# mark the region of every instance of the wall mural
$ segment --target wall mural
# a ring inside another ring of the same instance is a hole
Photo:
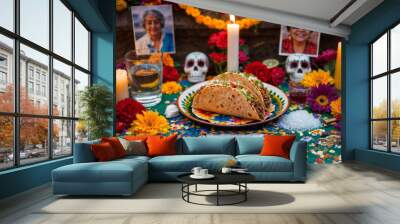
[[[340,38],[299,28],[282,26],[247,18],[236,17],[183,5],[178,5],[160,1],[148,1],[144,2],[117,0],[117,59],[116,86],[117,98],[116,109],[117,117],[116,128],[119,135],[166,135],[177,133],[182,136],[198,136],[212,134],[255,134],[296,135],[297,139],[308,142],[308,163],[341,163],[341,52]]]

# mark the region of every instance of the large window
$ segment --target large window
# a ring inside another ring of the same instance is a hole
[[[74,142],[87,139],[85,124],[79,121],[79,93],[90,84],[90,32],[87,27],[75,14],[64,0],[0,0],[0,170],[8,169],[20,166],[72,155]]]
[[[371,92],[371,148],[375,150],[390,152],[395,153],[400,153],[400,67],[400,23],[388,30],[370,45],[371,59],[371,74],[370,78]]]

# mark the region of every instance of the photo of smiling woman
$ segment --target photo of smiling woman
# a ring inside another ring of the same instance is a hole
[[[318,56],[320,33],[304,29],[286,26],[281,26],[279,53],[281,55],[287,55],[291,54],[296,53],[306,54],[314,57]]]
[[[171,5],[157,5],[155,6],[135,6],[131,9],[133,21],[133,26],[135,41],[135,47],[137,55],[145,55],[154,53],[158,52],[169,53],[175,53],[174,34],[173,30],[174,30],[173,20],[172,9]]]

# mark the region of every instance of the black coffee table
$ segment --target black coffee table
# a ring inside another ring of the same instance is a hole
[[[225,174],[219,173],[213,174],[215,177],[211,179],[194,179],[190,177],[191,173],[188,174],[184,174],[177,177],[177,180],[182,183],[182,199],[189,203],[201,205],[215,205],[219,206],[228,205],[232,205],[244,202],[247,200],[247,193],[249,190],[246,184],[255,180],[255,178],[253,175],[245,173],[233,173]],[[216,204],[207,204],[197,203],[190,200],[190,196],[216,197]],[[229,203],[221,203],[221,197],[231,197],[234,196],[240,196],[240,200]],[[216,185],[216,190],[198,190],[196,185]],[[238,190],[228,190],[220,189],[220,185],[234,185],[238,186]],[[190,191],[190,186],[195,185],[195,191]],[[215,192],[215,194],[206,194],[204,193]]]

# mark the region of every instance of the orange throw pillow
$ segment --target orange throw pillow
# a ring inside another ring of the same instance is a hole
[[[260,153],[260,155],[265,156],[278,156],[283,157],[289,159],[290,151],[290,149],[292,145],[296,138],[296,136],[283,136],[265,135],[264,138],[264,142],[263,147]]]
[[[152,157],[166,155],[174,155],[176,154],[176,150],[175,146],[177,139],[177,133],[173,135],[164,137],[162,136],[151,136],[147,137],[147,140],[146,140],[148,148],[148,156]]]
[[[149,136],[124,136],[124,140],[125,139],[129,141],[141,141],[145,142],[148,137]]]
[[[100,140],[103,142],[107,142],[110,143],[114,151],[117,158],[125,157],[126,155],[126,151],[123,146],[120,142],[118,138],[116,137],[104,137]]]
[[[93,144],[91,145],[91,149],[96,159],[96,160],[100,162],[113,160],[117,158],[117,157],[113,148],[111,144],[107,142],[103,142],[98,144]]]

